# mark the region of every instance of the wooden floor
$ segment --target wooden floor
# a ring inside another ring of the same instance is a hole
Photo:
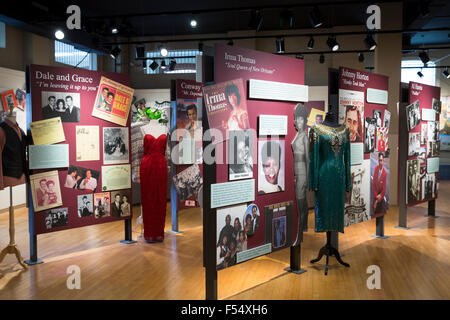
[[[339,239],[340,250],[351,267],[347,268],[340,265],[332,258],[328,276],[323,276],[324,260],[314,265],[309,264],[325,241],[325,235],[310,230],[305,234],[302,249],[302,266],[308,271],[302,275],[289,274],[283,270],[289,264],[289,248],[218,272],[219,299],[450,299],[450,181],[440,183],[440,190],[436,213],[440,217],[436,219],[424,217],[427,211],[426,206],[415,207],[408,210],[408,230],[397,229],[398,213],[397,207],[391,207],[386,219],[385,233],[389,239],[377,239],[370,236],[375,233],[375,221],[369,221],[347,228]],[[192,209],[181,212],[179,221],[182,234],[176,235],[166,232],[166,242],[158,244],[148,244],[142,241],[129,245],[119,243],[123,235],[123,223],[119,222],[81,228],[39,236],[39,257],[46,263],[30,267],[28,271],[22,271],[13,256],[8,256],[0,266],[0,299],[204,299],[204,270],[202,266],[202,219],[200,210]],[[17,242],[25,258],[29,257],[27,213],[25,208],[16,211],[16,226]],[[67,277],[66,270],[69,265],[78,265],[81,270],[81,290],[68,290],[66,285]],[[381,290],[369,290],[365,284],[369,275],[365,272],[369,265],[378,265],[381,269]],[[0,214],[0,249],[8,244],[8,214]],[[171,229],[169,213],[165,230]],[[314,217],[310,211],[310,222]],[[139,233],[133,233],[135,239]]]

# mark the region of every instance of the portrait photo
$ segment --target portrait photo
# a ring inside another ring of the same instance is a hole
[[[408,131],[409,131],[415,128],[420,122],[420,117],[419,100],[418,100],[413,103],[407,106],[406,109],[407,125]]]
[[[129,139],[128,128],[118,127],[103,127],[103,164],[112,164],[129,163]]]
[[[42,113],[42,120],[57,117],[61,117],[62,122],[80,122],[80,113],[81,109],[80,98],[80,94],[73,92],[60,92],[42,91],[41,97]]]
[[[386,152],[373,152],[370,159],[371,165],[371,179],[370,177],[371,185],[371,203],[370,207],[371,217],[378,217],[384,215],[387,211],[389,207],[389,192],[390,170],[390,163]]]
[[[0,93],[1,98],[2,106],[3,104],[3,109],[4,111],[8,111],[14,108],[18,105],[15,95],[14,90],[13,89]]]
[[[420,187],[420,171],[419,160],[415,159],[416,160],[407,160],[407,203],[412,203],[420,200],[420,193],[419,195]]]
[[[345,117],[344,124],[349,128],[350,132],[350,142],[363,142],[363,135],[364,131],[363,124],[363,115],[362,108],[358,106],[352,105],[346,105]],[[377,121],[375,118],[375,122]]]
[[[99,171],[72,165],[70,165],[68,171],[64,185],[64,187],[73,189],[84,190],[94,192],[96,191],[98,185],[100,173]]]
[[[427,140],[428,135],[427,132],[428,127],[427,123],[422,123],[421,126],[420,139],[420,143],[421,145],[425,145]]]
[[[78,195],[77,197],[77,201],[78,207],[77,205],[78,212],[78,216],[79,218],[91,216],[93,215],[93,194],[88,194],[84,195]]]
[[[250,204],[245,211],[243,218],[243,227],[247,235],[250,236],[256,233],[257,230],[260,222],[260,214],[258,206],[255,204]]]
[[[201,110],[197,104],[197,100],[178,99],[176,109],[177,107],[177,118],[176,129],[184,129],[179,131],[181,135],[178,138],[179,141],[181,137],[193,139],[196,141],[202,141],[202,121]]]
[[[384,118],[383,125],[384,127],[389,128],[390,124],[390,119],[391,115],[390,111],[386,110],[384,112]]]
[[[433,98],[432,101],[432,109],[436,111],[436,112],[440,114],[441,112],[442,102],[440,100]]]
[[[364,151],[365,153],[369,153],[373,152],[375,148],[376,130],[376,119],[368,117],[366,117],[365,120],[365,130],[364,147]]]
[[[27,110],[26,109],[26,93],[24,90],[20,89],[16,89],[15,94],[16,100],[17,98],[17,103],[16,107],[17,107],[23,111]]]
[[[30,176],[30,181],[32,193],[33,203],[34,209],[36,212],[51,208],[58,207],[62,205],[62,200],[59,180],[58,171],[54,170],[56,171],[44,172],[36,174]]]
[[[380,110],[373,110],[372,115],[372,116],[376,121],[376,126],[378,127],[382,127],[383,125],[382,118],[382,114]]]
[[[130,191],[129,189],[125,189],[123,190],[111,191],[111,217],[117,217],[115,218],[121,217],[130,216],[131,211],[130,196]]]
[[[388,130],[390,129],[383,127],[377,127],[376,132],[376,151],[383,152],[387,151],[388,149]]]
[[[420,150],[420,133],[416,132],[411,132],[409,133],[408,152],[408,156],[415,156],[419,154]]]
[[[421,181],[421,200],[430,200],[436,197],[437,197],[437,191],[436,174],[434,173],[429,174],[426,173],[422,176]]]
[[[110,207],[111,203],[110,192],[105,192],[101,193],[95,193],[93,197],[94,197],[94,214],[95,218],[99,218],[106,217],[110,216]]]
[[[285,140],[260,140],[258,143],[258,195],[284,191],[285,189]]]
[[[428,141],[435,141],[439,140],[439,122],[437,121],[427,121],[427,125]]]
[[[351,165],[351,183],[352,187],[350,193],[349,192],[345,203],[344,220],[344,225],[345,227],[371,219],[370,212],[370,193],[371,187],[369,183],[364,183],[370,179],[370,160],[368,159],[363,161],[363,164]]]
[[[242,220],[246,211],[247,207],[244,203],[244,205],[239,205],[224,207],[217,209],[217,236],[216,241],[217,255],[216,255],[217,271],[236,264],[238,251],[239,252],[247,250],[247,235],[244,229],[244,223]]]
[[[279,217],[273,218],[272,223],[272,246],[275,250],[277,248],[284,247],[286,244],[286,216],[283,216]]]
[[[228,156],[229,180],[235,180],[249,178],[253,178],[253,152],[255,147],[254,142],[253,131],[249,130],[230,130],[229,133],[229,138],[227,142],[228,148],[227,147]]]
[[[45,225],[48,230],[53,228],[67,226],[68,224],[68,208],[58,208],[56,209],[52,209],[45,212]]]

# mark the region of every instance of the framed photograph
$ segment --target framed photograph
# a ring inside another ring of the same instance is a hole
[[[365,182],[370,180],[370,160],[367,159],[361,164],[351,166],[351,182],[352,188],[345,203],[344,220],[344,225],[345,227],[371,219],[370,210],[370,188],[370,184]]]
[[[103,164],[112,164],[129,163],[129,137],[128,128],[114,127],[103,127]]]
[[[413,203],[419,201],[420,199],[419,190],[420,192],[420,169],[419,160],[415,159],[416,160],[408,160],[407,163],[407,203]]]
[[[16,89],[15,94],[16,100],[17,98],[17,103],[16,107],[24,111],[26,110],[26,93],[24,90],[20,89]]]
[[[388,130],[390,129],[383,127],[377,127],[376,138],[376,150],[380,152],[384,152],[388,150]]]
[[[265,234],[266,243],[271,243],[272,251],[275,251],[290,246],[295,239],[292,229],[293,221],[292,213],[293,209],[293,201],[278,203],[264,207],[265,231],[266,235]]]
[[[438,141],[428,141],[427,146],[427,156],[428,158],[433,157],[439,157],[439,152],[440,142]]]
[[[229,140],[227,141],[228,147],[229,180],[235,180],[249,178],[253,178],[253,152],[254,146],[253,131],[249,130],[233,130],[229,132]]]
[[[78,212],[78,216],[79,218],[91,216],[93,215],[93,194],[88,194],[84,195],[78,195],[77,197],[77,201],[78,205],[77,208]]]
[[[416,132],[411,132],[413,133],[409,133],[408,153],[408,156],[415,156],[419,154],[420,148],[420,133]]]
[[[384,117],[383,126],[387,128],[389,128],[390,124],[390,121],[391,115],[390,111],[386,110],[384,112]]]
[[[175,188],[179,197],[182,202],[186,200],[192,196],[197,194],[199,190],[203,183],[202,177],[200,173],[200,169],[198,165],[199,164],[195,164],[182,171],[173,177],[173,181],[175,186]]]
[[[376,119],[368,117],[366,117],[365,120],[365,132],[364,147],[364,151],[365,153],[369,153],[373,152],[375,148],[376,126]]]
[[[260,140],[258,143],[258,195],[284,191],[285,189],[285,140]]]
[[[439,122],[437,121],[428,121],[427,124],[428,127],[427,130],[428,141],[435,141],[439,140]]]
[[[379,110],[373,110],[372,115],[373,117],[376,121],[376,125],[378,128],[383,126],[382,117],[382,112]]]
[[[42,115],[42,120],[48,119],[56,117],[61,117],[62,122],[80,122],[80,110],[81,106],[80,99],[80,94],[76,92],[64,92],[42,91],[41,95]]]
[[[419,100],[418,100],[413,103],[409,105],[406,107],[407,125],[408,131],[412,130],[413,129],[419,124],[421,119],[420,115]]]
[[[437,185],[436,176],[435,172],[430,174],[424,174],[421,179],[421,200],[430,200],[436,197],[437,197]]]
[[[94,215],[96,219],[110,216],[110,206],[111,202],[110,193],[108,192],[103,192],[101,193],[95,193],[93,197],[94,197]]]
[[[442,104],[440,100],[433,98],[432,101],[432,109],[436,111],[436,112],[440,114],[441,112],[441,108]]]
[[[64,187],[72,189],[84,190],[92,192],[95,192],[97,188],[100,175],[99,171],[72,165],[70,165],[68,171],[64,185]]]
[[[128,189],[123,190],[112,191],[111,194],[111,216],[114,217],[121,217],[130,216],[131,212],[130,195],[130,190]]]
[[[58,171],[54,171],[46,172],[30,175],[30,180],[32,195],[34,211],[36,212],[48,209],[57,207],[62,206],[62,200],[59,180]]]
[[[428,125],[426,123],[422,123],[421,126],[420,141],[420,145],[425,145],[427,140],[427,133]]]
[[[243,218],[243,226],[245,233],[249,236],[255,234],[258,229],[258,227],[260,223],[260,214],[258,206],[255,204],[250,204],[245,211]]]
[[[9,110],[14,108],[18,105],[14,91],[13,89],[6,91],[1,93],[0,95],[4,111],[9,111]]]
[[[345,105],[345,117],[344,124],[349,128],[350,134],[350,142],[363,142],[363,137],[364,131],[363,122],[364,110],[363,106],[349,105]]]
[[[67,226],[68,224],[68,208],[58,208],[56,209],[52,209],[45,212],[45,225],[48,230],[53,228]]]

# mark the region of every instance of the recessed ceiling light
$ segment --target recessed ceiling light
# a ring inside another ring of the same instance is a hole
[[[119,32],[118,28],[114,27],[111,29],[111,33],[113,34],[117,34]]]
[[[198,24],[197,20],[194,18],[193,17],[190,21],[190,25],[192,28],[196,28]]]
[[[64,35],[65,36],[63,31],[62,30],[59,30],[55,31],[55,38],[59,40],[60,40],[64,39]]]

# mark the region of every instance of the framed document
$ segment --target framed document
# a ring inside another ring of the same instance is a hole
[[[102,190],[104,191],[124,189],[131,189],[131,164],[126,164],[124,165],[102,166]]]

